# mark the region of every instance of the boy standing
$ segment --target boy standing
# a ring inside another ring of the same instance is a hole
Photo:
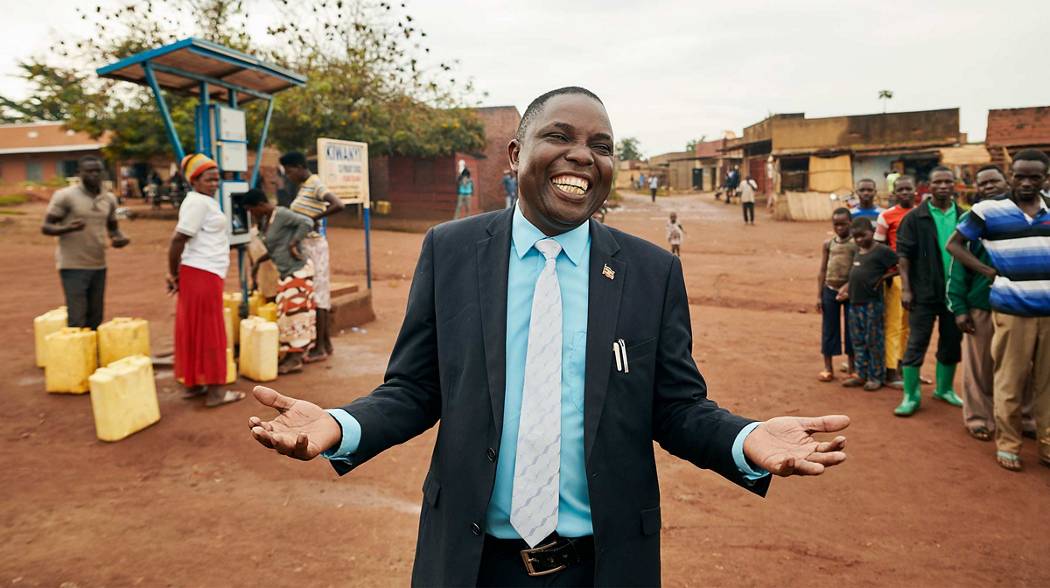
[[[870,218],[862,217],[852,220],[851,232],[858,249],[849,274],[848,288],[849,306],[849,329],[854,349],[856,374],[843,382],[846,387],[862,387],[867,391],[875,391],[882,387],[885,377],[885,354],[883,292],[883,281],[897,269],[897,254],[885,246],[874,241],[874,228]]]
[[[885,289],[885,324],[887,383],[890,388],[903,389],[903,382],[900,375],[900,363],[909,332],[907,311],[901,305],[901,278],[888,279]],[[899,175],[894,181],[893,192],[896,204],[878,215],[875,233],[875,240],[886,244],[892,251],[897,251],[897,232],[903,217],[913,209],[915,196],[915,179],[908,175]]]
[[[671,249],[671,253],[676,256],[680,256],[680,247],[684,234],[684,230],[682,226],[678,221],[676,212],[671,212],[666,226],[667,238]]]
[[[744,219],[745,224],[754,225],[755,209],[755,194],[758,187],[755,181],[751,176],[747,176],[742,184],[741,191],[741,200]]]
[[[818,279],[818,296],[816,306],[818,312],[822,314],[822,342],[821,347],[824,360],[824,369],[818,376],[818,381],[827,382],[834,380],[833,371],[833,357],[844,352],[848,356],[849,372],[853,372],[854,354],[848,327],[844,336],[842,327],[847,319],[849,303],[836,298],[839,291],[846,283],[857,251],[857,245],[850,235],[851,214],[847,208],[840,208],[833,211],[832,222],[835,236],[822,244],[822,259]]]
[[[877,187],[873,179],[865,178],[857,182],[855,189],[855,193],[858,200],[858,204],[851,211],[853,218],[869,218],[874,222],[883,211],[875,202],[877,194]]]

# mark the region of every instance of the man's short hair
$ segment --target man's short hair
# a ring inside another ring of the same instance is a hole
[[[993,171],[998,172],[1005,180],[1005,174],[1001,168],[997,165],[993,164],[986,164],[979,168],[976,172],[975,177],[980,174],[986,171]]]
[[[874,230],[874,227],[870,218],[866,217],[859,217],[852,220],[851,225],[851,231],[864,230]]]
[[[862,178],[856,182],[857,187],[861,184],[866,182],[871,183],[877,187],[876,181],[871,178]]]
[[[848,219],[852,220],[852,213],[849,208],[843,207],[839,207],[834,210],[832,214],[832,218],[839,215],[845,215]]]
[[[285,167],[298,167],[307,168],[307,158],[302,152],[290,152],[282,155],[279,159],[280,164]]]
[[[234,199],[242,206],[247,207],[253,207],[268,201],[265,193],[261,190],[253,188],[245,192],[234,195]]]
[[[519,141],[523,140],[528,128],[531,123],[538,115],[547,101],[556,96],[563,95],[578,94],[588,96],[604,106],[604,104],[598,96],[589,90],[576,86],[568,86],[549,91],[534,99],[527,107],[519,123],[515,137]]]
[[[97,162],[104,167],[104,162],[100,156],[91,154],[92,155],[86,155],[79,158],[77,164],[79,170],[83,169],[86,163],[91,162]]]
[[[1032,149],[1031,148],[1021,150],[1013,156],[1013,162],[1022,161],[1036,161],[1041,162],[1044,166],[1044,170],[1050,169],[1050,157],[1048,157],[1046,153],[1038,149]]]
[[[905,174],[898,177],[894,182],[894,190],[896,186],[901,180],[910,181],[914,187],[916,181],[914,176],[910,174]]]
[[[928,176],[932,178],[933,174],[940,172],[946,172],[950,174],[954,177],[955,175],[953,171],[949,168],[945,166],[938,165],[931,169]]]

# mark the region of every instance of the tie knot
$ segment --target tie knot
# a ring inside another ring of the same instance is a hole
[[[535,243],[534,247],[544,256],[547,261],[551,261],[555,260],[562,249],[561,245],[555,240],[550,238],[546,238]]]

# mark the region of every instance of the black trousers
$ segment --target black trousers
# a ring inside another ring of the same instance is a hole
[[[909,316],[909,334],[906,349],[901,362],[902,366],[918,367],[922,364],[931,339],[935,320],[938,324],[938,343],[936,359],[939,363],[950,365],[958,364],[961,360],[961,351],[962,333],[955,324],[954,316],[942,302],[935,304],[913,304]]]
[[[753,224],[755,215],[755,202],[742,202],[743,215],[745,223],[749,222]]]
[[[67,322],[68,327],[87,327],[96,330],[102,322],[105,284],[106,276],[106,269],[93,270],[85,269],[63,269],[59,271],[65,297],[68,317]]]
[[[652,202],[655,202],[657,193],[657,189],[655,188],[651,188],[650,190],[651,194],[651,198]]]
[[[501,540],[486,534],[477,585],[481,587],[570,587],[594,585],[594,561],[576,563],[561,571],[543,576],[528,576],[519,550],[527,547],[524,541]]]

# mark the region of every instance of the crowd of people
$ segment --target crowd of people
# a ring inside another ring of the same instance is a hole
[[[217,162],[202,154],[191,154],[182,159],[180,173],[190,187],[179,207],[178,220],[167,251],[167,291],[177,297],[174,334],[174,365],[176,378],[185,386],[187,398],[204,398],[206,407],[214,407],[244,399],[243,392],[226,389],[228,345],[222,295],[230,263],[229,222],[217,199],[221,178]],[[279,277],[275,293],[280,349],[279,374],[301,371],[305,364],[323,361],[333,352],[330,329],[331,286],[325,218],[345,208],[343,202],[326,188],[318,175],[311,173],[305,155],[293,152],[280,157],[281,166],[294,198],[276,206],[257,188],[232,197],[254,217],[265,253],[252,260],[252,286],[258,290],[259,268],[271,261]],[[43,234],[59,237],[56,258],[68,312],[67,326],[96,329],[102,323],[106,270],[105,251],[107,238],[113,247],[125,247],[130,241],[118,228],[116,197],[102,189],[103,161],[90,155],[78,161],[78,183],[53,194],[42,228]]]
[[[997,463],[1010,471],[1021,471],[1020,447],[1022,435],[1038,439],[1040,462],[1050,467],[1050,260],[1050,197],[1046,192],[1050,159],[1039,150],[1023,150],[1013,156],[1009,179],[1000,168],[989,164],[977,172],[978,193],[971,204],[957,199],[955,174],[946,167],[935,167],[929,174],[930,195],[916,203],[916,178],[898,173],[890,184],[891,208],[878,208],[876,182],[864,178],[855,186],[856,206],[836,209],[831,217],[834,236],[822,244],[816,309],[823,314],[821,349],[825,366],[818,376],[819,381],[834,382],[834,357],[846,354],[844,386],[876,391],[885,386],[901,390],[904,396],[893,414],[904,418],[914,415],[922,405],[921,384],[934,384],[933,398],[963,409],[963,424],[974,439],[995,442]],[[920,372],[936,326],[937,332],[935,380],[924,380]],[[956,367],[962,363],[962,397],[954,391]]]

